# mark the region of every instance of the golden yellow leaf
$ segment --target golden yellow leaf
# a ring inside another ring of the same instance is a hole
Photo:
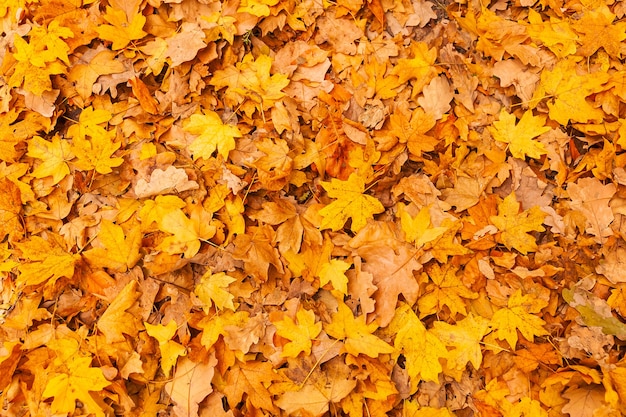
[[[105,335],[107,343],[121,342],[126,340],[124,334],[135,337],[141,325],[140,317],[128,311],[135,303],[138,299],[140,295],[137,289],[137,281],[133,280],[126,284],[100,317],[97,324],[98,329]]]
[[[495,330],[495,337],[501,340],[506,340],[511,348],[515,349],[518,339],[517,330],[528,340],[532,342],[535,336],[541,336],[549,334],[544,327],[545,321],[536,315],[545,304],[532,295],[528,294],[522,295],[522,290],[518,290],[510,296],[506,307],[502,307],[496,311],[491,319],[491,325]]]
[[[322,182],[321,184],[327,192],[329,196],[338,199],[319,210],[319,214],[324,218],[319,228],[325,229],[329,228],[334,231],[343,228],[347,220],[351,218],[352,222],[350,228],[353,232],[357,232],[365,226],[367,219],[371,218],[375,214],[383,212],[384,208],[380,202],[374,197],[364,194],[365,188],[365,184],[363,178],[356,173],[352,173],[346,182],[332,178],[330,182]]]
[[[517,202],[514,191],[506,197],[498,206],[498,216],[490,216],[490,222],[496,226],[502,232],[500,238],[501,242],[509,249],[514,248],[524,254],[538,250],[536,240],[529,232],[533,231],[542,232],[545,230],[542,224],[546,215],[538,206],[534,206],[527,210],[520,212],[520,203]]]
[[[93,249],[86,250],[83,255],[91,265],[95,267],[106,268],[115,272],[124,272],[133,267],[141,257],[139,250],[141,247],[141,238],[140,225],[136,222],[131,222],[131,225],[125,225],[126,229],[107,220],[102,220],[97,238],[92,243]]]
[[[125,48],[131,41],[141,39],[148,34],[142,30],[146,22],[146,17],[139,13],[135,14],[129,22],[127,15],[123,10],[119,10],[109,6],[107,6],[105,15],[103,16],[106,21],[110,23],[109,25],[101,25],[95,29],[102,39],[113,42],[111,48],[114,50],[119,50]]]
[[[493,127],[488,128],[496,141],[508,143],[511,154],[516,158],[523,159],[527,156],[536,159],[548,152],[542,143],[533,140],[533,138],[549,131],[550,127],[544,126],[546,118],[539,116],[534,116],[531,110],[526,111],[521,118],[519,123],[515,124],[516,118],[513,114],[508,113],[505,109],[502,109],[499,116],[499,120],[493,123]]]
[[[379,326],[374,322],[366,325],[365,315],[355,317],[349,307],[343,303],[339,303],[337,313],[332,315],[332,322],[323,327],[327,334],[332,337],[339,340],[344,340],[344,347],[347,352],[354,355],[364,354],[374,358],[383,353],[391,353],[394,349],[388,344],[376,336],[372,334]]]
[[[194,159],[202,158],[209,159],[215,150],[225,159],[227,159],[229,152],[235,148],[235,138],[242,137],[241,133],[237,127],[223,122],[218,114],[211,110],[206,110],[201,114],[194,114],[184,126],[185,131],[198,136],[193,141],[189,148],[193,155]]]
[[[144,325],[147,333],[158,341],[161,355],[161,366],[165,375],[169,375],[171,369],[176,363],[179,357],[186,355],[186,348],[178,343],[171,340],[176,333],[177,329],[177,325],[174,320],[170,320],[166,326],[159,324],[153,325],[144,321]]]
[[[214,303],[216,309],[220,310],[227,308],[234,311],[235,307],[233,303],[234,296],[228,290],[228,286],[237,280],[223,272],[219,272],[214,274],[209,269],[200,279],[194,290],[194,293],[202,303],[202,309],[208,314],[209,310]]]
[[[311,353],[312,341],[318,336],[322,329],[322,322],[315,322],[315,315],[312,310],[307,310],[301,307],[296,314],[297,324],[291,317],[286,316],[280,321],[273,322],[277,329],[277,334],[291,341],[284,346],[281,357],[289,357],[296,358],[302,352],[308,355]]]

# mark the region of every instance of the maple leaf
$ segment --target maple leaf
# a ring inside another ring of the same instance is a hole
[[[390,127],[388,134],[398,139],[400,143],[406,144],[410,152],[417,157],[421,157],[423,152],[432,152],[439,141],[435,138],[425,134],[435,126],[435,119],[421,108],[417,108],[411,112],[405,103],[401,103],[390,117],[389,122]]]
[[[247,100],[251,100],[252,106],[244,104],[242,108],[250,117],[258,107],[261,110],[268,110],[276,101],[281,99],[284,95],[282,91],[290,82],[287,76],[283,74],[276,74],[270,75],[270,69],[272,65],[272,58],[266,55],[260,55],[256,59],[250,54],[246,54],[240,63],[222,70],[215,71],[209,83],[219,89],[226,87],[226,95],[227,103],[233,107],[243,103]]]
[[[522,295],[522,290],[518,290],[510,296],[506,307],[501,308],[496,311],[491,319],[491,325],[495,330],[495,337],[501,340],[506,340],[511,348],[515,349],[518,339],[517,330],[529,341],[533,341],[534,336],[541,336],[549,334],[544,327],[545,321],[533,313],[539,312],[546,304],[531,294]]]
[[[278,411],[272,401],[272,396],[266,387],[270,383],[278,378],[277,377],[272,366],[269,362],[249,361],[251,362],[240,362],[238,359],[235,364],[227,371],[224,381],[226,385],[223,390],[226,395],[229,405],[234,409],[242,399],[244,394],[254,407],[274,413]]]
[[[110,221],[103,219],[100,225],[100,229],[96,238],[92,243],[93,249],[86,250],[83,255],[92,266],[97,267],[104,267],[116,272],[125,272],[134,266],[141,258],[140,252],[142,235],[140,230],[140,226],[137,222],[133,222],[130,226],[123,227],[115,224]]]
[[[406,357],[406,368],[411,380],[411,392],[416,392],[419,380],[438,382],[440,373],[442,372],[443,368],[439,360],[447,357],[448,353],[446,347],[438,337],[433,333],[425,328],[423,324],[411,309],[408,304],[403,303],[396,310],[396,314],[390,324],[390,328],[396,330],[395,334],[394,347],[398,356],[401,353]]]
[[[217,309],[220,310],[226,308],[234,311],[235,307],[233,303],[234,296],[227,290],[229,285],[237,280],[223,272],[219,272],[214,275],[209,269],[200,279],[200,281],[194,290],[194,293],[203,304],[202,307],[204,311],[208,314],[210,307],[214,304]]]
[[[577,48],[576,42],[578,37],[572,29],[569,21],[565,20],[561,20],[551,15],[549,22],[544,22],[539,13],[534,10],[529,9],[528,19],[530,23],[527,28],[529,34],[531,38],[538,39],[554,53],[557,57],[562,58],[575,53]]]
[[[126,340],[124,334],[134,337],[136,336],[140,326],[140,322],[138,317],[132,313],[126,311],[131,308],[139,298],[140,294],[137,290],[138,282],[133,280],[126,284],[123,288],[100,317],[97,324],[99,330],[105,335],[107,343],[122,342]]]
[[[527,156],[536,159],[548,152],[542,143],[533,140],[533,138],[551,130],[548,126],[544,126],[545,122],[545,118],[540,116],[534,116],[530,110],[526,111],[522,116],[519,123],[515,124],[516,118],[513,114],[508,113],[505,109],[502,109],[499,116],[499,120],[493,123],[493,127],[488,127],[495,140],[509,144],[509,149],[512,155],[516,158],[523,159]]]
[[[148,335],[157,339],[159,346],[159,350],[161,354],[161,366],[166,376],[170,375],[170,370],[176,363],[179,357],[186,355],[186,348],[178,343],[171,340],[176,333],[177,329],[177,325],[174,320],[170,320],[166,326],[159,324],[155,325],[145,322],[144,323],[145,328]]]
[[[175,373],[171,381],[166,383],[164,389],[174,403],[174,413],[178,416],[197,416],[200,403],[213,391],[212,381],[218,360],[212,352],[207,361],[197,363],[186,357],[178,362]]]
[[[330,282],[335,290],[342,294],[347,295],[347,289],[348,279],[344,273],[350,268],[351,264],[338,259],[332,259],[328,262],[323,264],[322,265],[318,274],[320,279],[320,288]]]
[[[405,205],[399,205],[398,213],[400,217],[402,229],[406,235],[406,240],[409,242],[414,242],[417,247],[420,247],[439,238],[444,233],[447,231],[447,227],[431,227],[431,223],[430,208],[426,206],[422,207],[419,212],[415,217],[412,217],[407,210]]]
[[[270,264],[274,266],[278,272],[282,272],[283,268],[279,253],[272,243],[275,233],[268,224],[266,225],[247,229],[249,233],[237,235],[234,241],[235,250],[232,255],[236,259],[244,261],[245,268],[247,272],[257,279],[264,282],[269,278],[269,270]]]
[[[227,159],[229,152],[235,148],[235,138],[241,137],[242,135],[238,128],[232,125],[223,123],[219,115],[211,110],[205,111],[201,115],[197,114],[192,115],[187,123],[184,124],[184,130],[192,134],[198,135],[193,141],[189,148],[193,155],[194,159],[202,158],[209,159],[215,150],[225,159]]]
[[[28,143],[28,156],[39,159],[43,162],[36,167],[32,174],[36,178],[43,178],[47,176],[52,176],[53,183],[57,184],[71,172],[67,162],[72,160],[74,156],[71,151],[71,147],[68,141],[61,140],[59,136],[55,134],[50,142],[38,136],[33,137]]]
[[[586,11],[581,18],[572,25],[573,29],[582,35],[579,41],[581,45],[577,50],[577,54],[588,57],[594,54],[598,49],[603,48],[609,56],[619,57],[621,53],[621,43],[626,37],[626,22],[614,22],[616,17],[606,5],[603,4],[598,7],[591,10]]]
[[[318,336],[322,329],[322,322],[315,322],[315,314],[310,310],[300,308],[296,314],[297,323],[290,317],[286,315],[282,320],[273,322],[277,329],[277,334],[291,341],[284,346],[281,357],[289,357],[296,358],[302,352],[308,355],[311,354],[312,340]]]
[[[448,348],[447,367],[460,371],[464,370],[468,362],[471,363],[476,370],[480,369],[483,357],[481,347],[481,343],[483,336],[489,332],[489,320],[469,313],[463,320],[458,321],[453,325],[445,322],[439,321],[434,322],[432,331]],[[454,350],[449,348],[454,346]]]
[[[22,205],[20,189],[16,184],[7,177],[0,178],[0,239],[4,240],[8,235],[11,242],[21,240],[24,227],[21,220],[22,212]]]
[[[106,13],[103,17],[111,25],[101,25],[95,29],[101,38],[112,42],[112,50],[119,50],[125,48],[131,41],[141,39],[148,34],[142,30],[146,22],[146,17],[139,13],[134,15],[129,22],[126,12],[107,6]]]
[[[435,48],[428,49],[428,45],[423,42],[412,42],[410,46],[411,54],[414,58],[404,58],[398,59],[398,63],[393,67],[392,74],[399,76],[398,83],[403,84],[411,79],[415,79],[413,86],[413,95],[417,95],[422,89],[426,85],[437,75],[437,71],[433,66],[437,57],[437,52]]]
[[[453,318],[458,312],[463,315],[467,315],[463,298],[468,299],[474,299],[479,296],[468,289],[457,275],[458,269],[451,265],[446,265],[443,269],[437,264],[433,264],[427,271],[428,276],[432,282],[428,284],[418,299],[418,303],[420,314],[420,318],[436,313],[442,310],[444,306],[447,306]]]
[[[338,312],[332,315],[332,322],[324,326],[326,333],[330,336],[340,340],[344,340],[344,347],[347,352],[355,356],[362,354],[375,358],[382,353],[390,353],[394,350],[391,346],[376,336],[371,333],[379,327],[375,322],[366,324],[364,315],[355,317],[349,307],[340,301],[338,308]]]
[[[73,415],[78,401],[90,412],[94,413],[98,417],[104,417],[105,414],[101,406],[91,393],[99,391],[111,384],[105,377],[101,369],[90,366],[92,361],[91,357],[78,354],[78,342],[72,339],[51,340],[48,346],[57,352],[58,357],[53,361],[57,368],[53,377],[48,380],[42,395],[43,399],[54,397],[51,406],[52,412]]]
[[[490,222],[497,227],[502,232],[500,238],[501,242],[508,248],[514,248],[524,254],[537,250],[536,239],[527,232],[533,231],[541,232],[546,231],[542,225],[545,215],[537,205],[520,213],[520,203],[517,202],[514,191],[506,197],[498,206],[498,216],[490,216]]]
[[[322,187],[326,190],[329,196],[338,199],[318,211],[323,218],[320,228],[325,229],[329,228],[335,231],[342,228],[348,219],[352,218],[351,230],[356,233],[364,227],[368,218],[384,211],[383,205],[374,197],[362,194],[365,190],[365,183],[362,177],[355,173],[351,173],[347,181],[342,181],[334,178],[329,182],[321,182]]]
[[[18,287],[32,285],[37,285],[47,281],[47,285],[52,285],[59,279],[63,277],[71,279],[74,274],[74,268],[81,256],[67,252],[64,240],[59,236],[51,233],[46,235],[46,239],[39,236],[33,236],[28,240],[19,243],[17,246],[21,253],[24,260],[18,268],[20,273],[16,283]]]
[[[549,117],[565,126],[570,120],[579,122],[598,121],[603,118],[603,111],[591,105],[585,98],[598,91],[604,83],[608,81],[609,75],[603,72],[599,72],[582,75],[577,75],[576,64],[571,58],[559,60],[552,70],[542,72],[540,83],[533,96],[530,107],[534,108],[543,98],[548,98]]]
[[[213,237],[216,231],[216,227],[213,223],[212,218],[212,214],[206,212],[202,206],[195,206],[192,210],[190,217],[187,217],[183,211],[179,209],[173,210],[165,213],[158,223],[159,229],[172,235],[165,238],[158,247],[158,248],[171,254],[182,253],[186,258],[190,258],[197,254],[201,246],[201,241],[205,241]]]

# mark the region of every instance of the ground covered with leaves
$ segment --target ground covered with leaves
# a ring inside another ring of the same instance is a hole
[[[423,0],[170,0],[11,0],[0,3],[0,274],[0,408],[5,416],[386,416],[619,416],[626,411],[626,241],[626,42],[626,5],[608,0],[429,1]]]

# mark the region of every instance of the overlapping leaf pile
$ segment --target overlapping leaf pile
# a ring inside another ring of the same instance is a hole
[[[434,3],[423,0],[302,0],[148,1],[14,0],[0,4],[1,31],[0,122],[0,268],[2,275],[0,322],[0,396],[3,415],[240,416],[244,415],[455,416],[617,416],[626,411],[626,361],[624,357],[626,294],[626,88],[624,3],[598,0]]]

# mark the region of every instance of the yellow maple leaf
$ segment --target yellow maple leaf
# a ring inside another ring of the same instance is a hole
[[[457,274],[458,269],[449,263],[442,268],[438,264],[434,264],[426,271],[431,282],[426,285],[426,287],[418,300],[418,304],[421,318],[437,313],[447,306],[453,318],[458,312],[466,316],[465,301],[462,299],[472,299],[477,298],[477,294],[468,289],[463,283]]]
[[[606,113],[593,105],[585,99],[592,94],[600,91],[603,84],[609,80],[608,73],[601,71],[579,75],[577,71],[577,63],[571,58],[559,60],[552,71],[542,71],[540,83],[534,94],[529,107],[534,108],[542,99],[547,98],[547,105],[549,109],[549,118],[563,125],[567,125],[570,120],[583,123],[602,120]]]
[[[67,162],[73,159],[74,156],[71,151],[71,147],[69,141],[61,140],[59,136],[55,134],[50,142],[38,136],[33,137],[28,143],[28,156],[39,159],[43,161],[33,170],[32,175],[36,178],[43,178],[51,175],[53,183],[57,184],[71,172]]]
[[[241,109],[250,117],[257,109],[263,111],[268,110],[276,101],[281,99],[286,94],[281,90],[291,82],[286,74],[270,74],[272,63],[272,58],[266,55],[261,55],[255,59],[252,54],[246,54],[241,62],[221,70],[215,71],[209,83],[219,89],[226,87],[225,101],[229,106],[234,107],[241,105]]]
[[[347,181],[342,181],[334,178],[329,182],[321,182],[322,187],[326,190],[329,196],[338,199],[318,211],[323,218],[320,228],[325,229],[329,228],[336,231],[342,228],[348,219],[352,218],[351,230],[356,233],[365,226],[368,218],[372,218],[373,215],[384,211],[383,205],[374,197],[362,194],[365,190],[365,183],[362,177],[355,173],[351,173]]]
[[[134,222],[125,229],[104,218],[100,225],[100,229],[96,238],[92,243],[93,249],[86,250],[83,254],[89,264],[95,267],[106,268],[115,272],[125,272],[136,264],[141,257],[140,252],[142,236],[138,222]]]
[[[159,324],[155,325],[145,322],[144,323],[145,328],[148,335],[158,340],[161,357],[161,367],[165,375],[169,375],[171,369],[177,361],[179,356],[184,356],[186,353],[186,348],[180,344],[172,340],[171,341],[177,330],[177,324],[174,320],[170,320],[166,326]]]
[[[526,111],[522,116],[519,123],[515,124],[516,120],[515,116],[502,109],[499,116],[499,120],[494,122],[492,127],[488,128],[494,138],[498,141],[509,144],[509,149],[514,158],[524,159],[528,156],[535,159],[547,153],[547,151],[542,143],[532,139],[551,130],[545,123],[545,118],[541,116],[534,116],[531,110]]]
[[[282,357],[289,357],[296,358],[302,351],[307,355],[311,354],[312,340],[318,336],[322,329],[322,322],[315,322],[315,312],[300,307],[296,315],[297,323],[290,317],[286,315],[282,320],[273,322],[277,329],[277,334],[291,341],[283,346]]]
[[[476,316],[469,312],[466,318],[455,323],[451,324],[441,321],[434,321],[432,331],[448,348],[447,368],[462,372],[466,369],[467,362],[471,363],[476,370],[480,369],[482,362],[482,357],[481,342],[484,335],[488,333],[489,329],[489,320],[480,316]]]
[[[536,239],[528,233],[532,231],[543,232],[545,230],[542,224],[546,215],[538,206],[534,206],[520,213],[520,203],[516,201],[515,193],[511,192],[498,206],[498,216],[490,216],[490,222],[494,225],[501,231],[500,240],[509,249],[513,248],[524,254],[537,250]]]
[[[20,188],[12,181],[8,177],[0,178],[0,239],[4,240],[8,235],[11,242],[18,241],[22,239],[24,229],[22,221],[22,202]]]
[[[228,290],[228,286],[238,280],[222,272],[220,272],[213,274],[210,269],[201,277],[200,281],[194,289],[194,293],[202,303],[202,309],[208,314],[209,310],[214,303],[218,310],[226,308],[234,311],[235,307],[233,303],[234,296]]]
[[[159,224],[167,213],[179,209],[186,207],[186,203],[176,195],[158,195],[154,200],[150,199],[146,200],[143,206],[139,211],[139,217],[141,220],[142,230],[145,231],[150,230],[154,223]]]
[[[80,258],[80,255],[72,254],[67,251],[65,242],[60,236],[50,233],[48,233],[45,239],[39,236],[32,236],[29,240],[22,242],[17,245],[22,254],[21,257],[25,260],[17,267],[20,273],[17,279],[17,286],[37,285],[42,283],[48,281],[48,285],[54,284],[58,279],[63,277],[70,278],[74,275],[74,267],[76,263]]]
[[[326,333],[330,336],[336,339],[344,339],[344,347],[347,352],[355,356],[362,354],[375,358],[382,353],[391,353],[394,349],[388,344],[376,336],[372,334],[379,326],[374,322],[367,325],[365,321],[365,315],[355,317],[349,307],[341,301],[338,306],[338,312],[332,315],[332,321],[325,326]]]
[[[575,31],[582,35],[579,43],[581,44],[577,51],[577,55],[589,57],[601,48],[605,50],[608,55],[618,58],[620,57],[622,43],[626,37],[626,23],[622,21],[615,21],[616,15],[612,13],[607,5],[601,4],[600,6],[591,10],[586,10],[581,18],[575,21],[572,25]]]
[[[255,16],[260,17],[265,17],[270,15],[270,6],[275,6],[279,0],[265,0],[261,1],[257,0],[242,0],[237,10],[237,13],[248,13]]]
[[[139,13],[135,14],[129,23],[126,12],[107,6],[106,13],[103,17],[111,25],[101,25],[95,29],[102,39],[113,42],[111,48],[114,50],[120,50],[127,46],[131,41],[143,38],[147,33],[142,30],[147,18]]]
[[[78,354],[78,341],[71,339],[61,339],[52,341],[47,345],[56,351],[58,356],[53,362],[56,366],[55,375],[48,380],[42,394],[43,398],[53,398],[51,406],[52,413],[66,415],[73,415],[78,401],[82,404],[86,411],[93,414],[97,417],[104,417],[105,413],[100,404],[103,398],[94,399],[95,392],[102,390],[110,384],[100,368],[91,367],[92,357]]]
[[[437,74],[434,64],[438,54],[436,48],[428,49],[428,44],[424,42],[412,42],[410,48],[411,54],[414,58],[404,58],[398,59],[398,63],[394,67],[390,74],[397,75],[399,84],[404,84],[409,80],[414,79],[413,84],[413,94],[414,96],[420,93],[425,85],[427,85]]]
[[[134,279],[127,284],[123,288],[100,317],[97,324],[98,328],[104,335],[108,344],[125,341],[124,333],[132,337],[136,336],[141,324],[139,317],[127,311],[132,307],[139,298],[140,294],[137,290],[138,283]]]
[[[204,210],[203,207],[198,205],[193,208],[190,217],[187,217],[183,211],[178,209],[166,213],[158,223],[159,229],[172,235],[165,238],[157,248],[171,254],[183,254],[185,258],[190,258],[197,254],[201,246],[201,241],[205,241],[213,237],[217,229],[212,218],[212,214]]]
[[[320,279],[320,288],[330,282],[335,290],[344,295],[347,295],[347,289],[348,279],[344,273],[350,268],[351,264],[342,260],[336,259],[331,259],[330,261],[323,264],[321,266],[318,274]]]
[[[193,141],[189,147],[194,159],[202,158],[209,159],[215,150],[225,159],[227,159],[230,151],[235,149],[235,139],[243,136],[237,127],[223,122],[218,114],[211,110],[206,110],[201,114],[195,114],[191,116],[188,122],[184,124],[184,130],[194,135],[198,135]]]
[[[394,344],[396,355],[403,354],[406,360],[406,369],[410,378],[411,388],[412,393],[416,391],[420,380],[438,382],[439,376],[443,369],[442,364],[438,361],[447,357],[448,353],[446,347],[438,337],[431,331],[427,330],[408,304],[402,303],[397,309],[394,317],[388,328],[396,332]]]
[[[544,22],[541,17],[541,14],[532,9],[529,9],[528,20],[530,24],[526,27],[531,38],[539,40],[559,58],[563,58],[569,55],[573,55],[576,51],[577,46],[576,42],[578,38],[576,34],[571,28],[570,22],[566,20],[561,20],[555,17],[550,17],[549,22]]]
[[[511,348],[515,349],[518,339],[517,330],[528,340],[532,342],[535,336],[540,336],[549,334],[544,327],[545,321],[538,316],[531,313],[538,313],[547,303],[530,294],[522,295],[521,288],[511,295],[506,306],[497,310],[491,319],[491,326],[495,329],[494,333],[496,338],[502,340],[506,340]]]
[[[445,233],[449,229],[445,227],[431,227],[431,223],[430,208],[426,206],[422,207],[419,213],[414,217],[408,212],[406,206],[400,203],[398,211],[400,217],[402,230],[404,231],[408,242],[414,242],[418,248],[437,239]]]

